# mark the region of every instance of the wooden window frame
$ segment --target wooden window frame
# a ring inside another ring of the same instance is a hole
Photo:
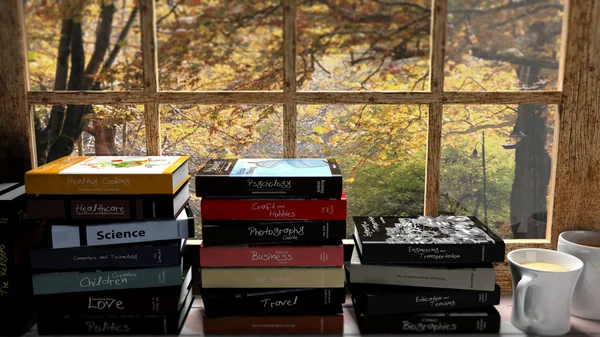
[[[296,78],[296,0],[281,0],[283,9],[284,85],[282,91],[201,91],[189,92],[160,90],[157,67],[155,4],[154,0],[140,0],[140,7],[143,61],[143,87],[141,91],[110,92],[88,91],[29,91],[23,1],[15,0],[0,1],[0,66],[0,138],[7,141],[0,141],[0,180],[11,178],[7,168],[20,172],[11,177],[21,181],[22,172],[36,166],[36,158],[33,131],[32,104],[144,104],[147,155],[160,155],[161,142],[159,104],[283,104],[283,156],[296,157],[297,104],[428,104],[429,110],[428,119],[424,215],[437,215],[440,184],[441,131],[443,107],[447,104],[558,104],[559,115],[557,119],[552,162],[547,238],[535,240],[506,240],[507,252],[521,247],[555,248],[559,232],[573,228],[599,230],[600,199],[595,195],[600,188],[600,172],[590,172],[600,160],[600,132],[598,127],[600,112],[600,41],[594,41],[594,27],[600,26],[600,2],[593,0],[565,0],[558,85],[559,91],[502,91],[488,92],[444,91],[444,62],[447,10],[447,0],[432,0],[432,9],[430,43],[430,91],[413,92],[401,91],[337,91],[315,92],[297,91]],[[498,280],[504,291],[510,291],[510,275],[507,264],[497,264]],[[589,198],[588,203],[582,204],[575,198]],[[8,159],[15,159],[17,163],[8,163]],[[585,178],[594,180],[586,184]]]

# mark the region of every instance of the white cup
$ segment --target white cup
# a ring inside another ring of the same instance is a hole
[[[587,319],[600,320],[600,248],[596,247],[588,246],[581,244],[590,244],[600,246],[600,232],[586,231],[569,231],[563,232],[559,235],[557,250],[574,256],[580,259],[584,264],[584,268],[575,288],[571,308],[572,315]]]
[[[511,323],[519,329],[529,334],[552,336],[566,334],[571,330],[570,317],[570,306],[575,286],[583,268],[583,264],[581,260],[569,254],[545,249],[531,249],[512,250],[507,256],[511,271],[513,290],[513,302],[511,318]],[[568,271],[546,271],[521,265],[528,262],[534,262],[551,263],[564,267]]]

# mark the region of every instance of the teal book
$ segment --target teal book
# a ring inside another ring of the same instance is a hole
[[[103,271],[81,272],[50,273],[33,275],[33,293],[36,295],[49,294],[86,292],[112,290],[142,288],[149,288],[179,286],[183,283],[182,266],[171,266],[167,267],[138,269]]]

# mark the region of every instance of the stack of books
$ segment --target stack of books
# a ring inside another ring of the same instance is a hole
[[[346,233],[346,200],[342,187],[342,174],[337,163],[330,159],[311,158],[307,159],[225,159],[209,160],[196,176],[196,194],[202,198],[200,212],[202,221],[203,243],[200,249],[201,291],[205,309],[204,330],[206,334],[325,333],[340,333],[344,330],[341,306],[345,299],[343,249],[342,240]]]
[[[31,253],[33,290],[39,314],[37,328],[38,334],[178,334],[192,303],[191,283],[192,274],[189,267],[184,265],[182,252],[187,238],[194,236],[193,219],[189,209],[188,156],[123,157],[64,157],[27,172],[25,178],[25,186],[28,197],[28,217],[46,221],[41,242]]]
[[[500,301],[500,288],[495,282],[495,272],[491,262],[503,262],[505,254],[505,246],[503,240],[474,217],[452,216],[403,218],[395,217],[355,217],[355,246],[351,261],[347,262],[347,279],[353,302],[357,322],[362,333],[498,333],[500,326],[500,315],[494,307]]]

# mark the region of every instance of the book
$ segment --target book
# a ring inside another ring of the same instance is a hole
[[[166,266],[179,265],[182,255],[182,251],[185,245],[186,239],[155,241],[151,243],[143,244],[111,245],[107,246],[91,247],[86,246],[64,249],[66,248],[49,248],[33,249],[31,252],[31,265],[32,269],[37,271],[44,270],[53,270],[76,269],[80,270],[94,268],[123,268],[148,267]]]
[[[64,272],[37,274],[32,276],[33,286],[33,292],[36,295],[67,293],[79,293],[95,291],[160,287],[181,286],[183,281],[183,276],[187,271],[183,271],[181,266],[170,266],[168,267],[101,271],[83,272]]]
[[[493,291],[495,287],[495,271],[491,263],[474,265],[455,264],[435,265],[428,264],[422,265],[411,264],[407,265],[384,265],[362,264],[357,249],[354,249],[351,261],[346,263],[350,283],[358,283],[422,287],[472,290]]]
[[[346,220],[320,221],[305,220],[271,221],[210,221],[202,220],[203,245],[207,247],[211,246],[234,245],[244,245],[249,244],[253,245],[276,244],[300,244],[330,242],[335,242],[346,237]]]
[[[415,218],[385,217],[354,217],[355,227],[355,233],[354,238],[363,263],[391,264],[414,263],[467,263],[500,262],[504,261],[505,253],[505,245],[502,239],[474,217],[458,216],[448,216],[430,217],[422,216]]]
[[[111,221],[145,220],[154,219],[174,219],[179,214],[190,198],[189,183],[186,181],[175,194],[157,195],[96,195],[92,194],[86,195],[40,195],[30,196],[27,201],[28,219],[60,219],[78,221]]]
[[[148,242],[162,240],[185,239],[194,237],[195,233],[194,228],[194,220],[191,209],[187,206],[180,213],[176,219],[172,220],[153,220],[129,222],[121,222],[81,225],[64,225],[52,224],[49,228],[48,232],[44,239],[43,246],[49,246],[53,248],[65,248],[85,246],[97,246]]]
[[[342,313],[321,315],[314,313],[315,314],[295,315],[247,316],[237,316],[214,318],[203,317],[203,334],[208,335],[216,334],[223,335],[270,335],[277,334],[281,335],[292,334],[342,334],[344,330],[344,317]]]
[[[344,287],[344,272],[343,267],[297,267],[245,268],[241,268],[229,267],[227,268],[201,268],[201,286],[204,288],[339,288]]]
[[[27,194],[173,194],[189,179],[188,156],[65,156],[26,172],[25,177],[25,185]]]
[[[471,308],[478,308],[496,305],[500,303],[500,288],[496,283],[494,291],[480,291],[416,287],[391,286],[368,284],[349,284],[348,287],[357,305],[361,307],[361,312],[367,315],[384,315],[401,314],[417,312],[425,312],[442,311]],[[404,305],[397,305],[401,303]]]
[[[10,224],[15,227],[20,226],[22,221],[28,218],[26,210],[26,200],[25,185],[18,183],[0,183],[0,226],[6,227]]]
[[[289,312],[292,314],[301,309],[311,309],[337,305],[338,306],[344,303],[346,298],[346,293],[345,288],[317,288],[285,289],[214,289],[206,288],[202,290],[202,296],[206,317],[217,317],[247,315],[262,315],[276,313]]]
[[[354,308],[356,320],[361,334],[454,334],[477,333],[498,333],[500,329],[500,315],[496,309],[492,306],[475,309],[462,309],[450,311],[399,314],[387,315],[366,315],[361,311],[361,307],[355,304]]]
[[[192,306],[194,297],[190,289],[186,295],[186,299],[182,307],[179,312],[166,314],[126,315],[106,315],[56,314],[52,312],[41,312],[38,317],[37,330],[39,335],[88,335],[92,334],[101,335],[178,335]]]
[[[316,198],[332,198],[339,199],[342,195],[342,175],[339,165],[335,160],[322,158],[266,159],[253,159],[210,159],[199,171],[196,176],[196,195],[200,197],[289,197]]]
[[[288,220],[292,219],[297,220],[346,220],[347,199],[344,193],[340,199],[307,199],[298,198],[290,199],[272,198],[250,199],[242,199],[202,198],[200,208],[202,220]],[[235,213],[230,211],[235,209]]]
[[[343,266],[343,247],[340,241],[339,245],[323,246],[244,246],[200,247],[200,267],[269,267],[284,266],[293,267],[332,266]]]
[[[179,311],[184,304],[188,290],[192,289],[192,272],[187,272],[181,286],[175,286],[135,289],[114,290],[59,294],[39,295],[35,296],[36,307],[38,312],[48,312],[69,314],[75,313],[87,315],[111,315],[134,314],[165,313],[174,313]]]

